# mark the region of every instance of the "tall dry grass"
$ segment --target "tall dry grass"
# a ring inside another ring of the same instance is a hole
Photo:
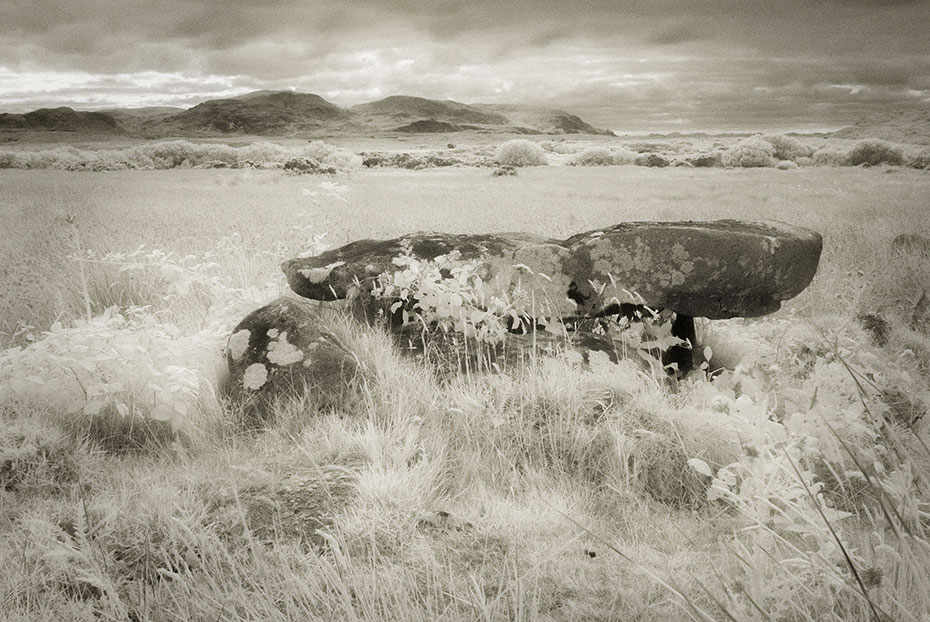
[[[918,229],[926,182],[917,171],[806,169],[787,187],[782,172],[626,168],[523,170],[517,186],[497,186],[481,171],[418,173],[372,172],[342,180],[341,200],[307,179],[180,170],[165,177],[120,173],[93,183],[71,176],[7,177],[5,207],[46,253],[31,257],[20,237],[3,240],[5,254],[15,250],[39,285],[61,292],[61,313],[32,313],[20,301],[42,302],[34,292],[5,307],[4,319],[33,322],[0,356],[0,420],[0,594],[7,619],[182,619],[535,620],[552,619],[919,620],[929,614],[928,481],[926,365],[915,343],[927,337],[902,323],[929,260],[882,251],[901,228]],[[310,398],[284,401],[264,430],[244,429],[221,393],[224,337],[245,313],[282,292],[277,262],[326,242],[419,229],[462,231],[519,229],[561,235],[626,219],[745,217],[750,213],[818,228],[827,238],[821,271],[808,291],[771,319],[709,323],[700,328],[715,373],[675,383],[633,361],[580,363],[571,353],[539,356],[500,372],[444,372],[398,354],[387,335],[328,312],[324,319],[369,371],[356,400],[320,411]],[[885,313],[894,330],[885,346],[875,345],[854,318],[864,310]]]

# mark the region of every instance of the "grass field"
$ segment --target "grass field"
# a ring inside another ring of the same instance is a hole
[[[891,251],[890,241],[901,232],[930,234],[930,173],[891,166],[724,169],[565,166],[520,169],[516,177],[492,178],[489,169],[361,170],[338,176],[287,176],[278,170],[0,171],[1,283],[0,428],[0,602],[7,620],[145,620],[930,620],[930,416],[930,333],[920,314],[920,294],[930,287],[930,257]],[[699,334],[726,368],[712,380],[700,372],[675,385],[659,370],[634,360],[580,366],[569,356],[541,356],[505,373],[441,374],[393,352],[388,337],[325,310],[327,319],[369,372],[353,401],[321,411],[312,396],[281,405],[262,431],[244,429],[222,392],[225,338],[244,315],[287,290],[278,263],[301,253],[366,237],[385,238],[417,230],[460,232],[525,231],[559,237],[627,220],[708,220],[717,218],[774,219],[815,229],[825,237],[820,269],[809,289],[769,318],[703,323]],[[856,318],[868,312],[888,321],[881,346]]]

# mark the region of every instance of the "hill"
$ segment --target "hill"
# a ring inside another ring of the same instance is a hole
[[[258,91],[234,98],[210,100],[154,123],[150,127],[155,130],[158,126],[175,132],[197,134],[210,133],[266,135],[283,135],[316,129],[350,119],[350,113],[315,94],[306,94],[287,91]]]
[[[138,108],[119,108],[102,110],[101,112],[107,114],[113,118],[128,132],[132,134],[144,134],[146,128],[169,117],[184,111],[184,108],[176,107],[142,107]]]
[[[0,131],[55,130],[90,134],[117,133],[142,137],[243,135],[262,136],[297,136],[383,132],[420,133],[441,133],[468,130],[487,132],[537,134],[595,134],[612,135],[611,131],[595,128],[577,116],[558,109],[531,106],[491,104],[471,105],[449,100],[433,100],[419,97],[398,95],[344,109],[315,94],[264,90],[230,98],[209,100],[188,109],[157,107],[84,112],[66,108],[44,109],[24,114],[0,114]]]
[[[391,96],[380,100],[351,107],[352,112],[362,117],[365,122],[381,127],[395,127],[401,122],[411,122],[423,120],[429,120],[453,124],[506,125],[510,122],[505,116],[491,112],[483,112],[469,105],[449,100],[442,101],[410,96]]]
[[[612,131],[593,127],[577,116],[559,109],[536,106],[509,104],[475,104],[474,108],[490,113],[499,114],[507,117],[512,125],[525,129],[536,130],[540,133],[549,134],[580,134],[613,135]]]
[[[836,138],[851,139],[877,138],[895,142],[926,145],[930,144],[930,110],[897,110],[870,116],[862,119],[851,126],[839,130],[832,135]]]
[[[0,114],[0,130],[47,131],[54,131],[121,134],[124,130],[119,123],[112,115],[102,112],[76,111],[68,107],[39,109],[25,114],[14,114],[4,113]]]
[[[442,133],[459,132],[466,128],[456,125],[432,119],[419,120],[403,126],[398,127],[392,130],[401,133]]]

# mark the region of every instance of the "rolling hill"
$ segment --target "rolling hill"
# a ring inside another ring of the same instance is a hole
[[[863,118],[851,126],[839,130],[832,135],[836,138],[852,139],[877,138],[894,142],[926,145],[930,144],[930,110],[895,110]]]
[[[170,116],[150,125],[150,129],[156,129],[160,125],[166,129],[185,134],[214,134],[287,135],[310,131],[348,120],[352,115],[347,111],[314,94],[306,94],[287,91],[258,91],[234,98],[209,100],[182,112]]]
[[[544,134],[580,134],[613,135],[611,131],[596,128],[585,122],[579,117],[562,110],[536,106],[505,104],[476,104],[474,108],[493,114],[499,114],[508,118],[511,124],[521,128],[529,128]]]
[[[574,115],[558,109],[519,105],[471,105],[449,100],[434,100],[418,97],[397,95],[345,109],[314,94],[285,91],[257,91],[237,97],[209,100],[187,109],[161,107],[157,108],[117,109],[95,112],[76,111],[70,108],[43,109],[24,114],[0,114],[0,130],[19,132],[54,130],[74,132],[123,134],[148,138],[175,136],[197,137],[239,135],[311,137],[323,134],[382,133],[446,133],[470,130],[492,133],[551,134],[613,134],[609,131],[596,128]]]
[[[373,102],[354,106],[349,109],[361,117],[363,122],[381,127],[393,127],[403,122],[428,121],[435,121],[454,124],[493,125],[509,125],[511,120],[501,114],[481,111],[469,105],[449,100],[441,101],[409,96],[392,96]]]
[[[39,109],[25,114],[14,114],[4,113],[0,114],[0,130],[15,130],[50,131],[120,134],[124,133],[124,129],[113,116],[103,112],[76,111],[68,107]]]

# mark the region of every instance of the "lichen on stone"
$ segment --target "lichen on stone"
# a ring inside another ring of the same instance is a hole
[[[305,278],[311,283],[316,284],[321,283],[329,278],[332,270],[346,264],[342,261],[338,261],[319,268],[307,268],[298,270],[298,273]]]
[[[248,347],[251,333],[248,329],[243,329],[234,333],[230,338],[228,342],[228,351],[233,360],[239,360],[244,354]]]
[[[290,365],[301,361],[304,357],[303,351],[287,341],[287,332],[282,332],[276,340],[269,342],[266,356],[269,362],[276,365],[283,366]]]
[[[265,365],[260,363],[254,363],[248,366],[243,374],[243,386],[246,390],[250,390],[254,391],[260,389],[268,381],[268,371]]]

